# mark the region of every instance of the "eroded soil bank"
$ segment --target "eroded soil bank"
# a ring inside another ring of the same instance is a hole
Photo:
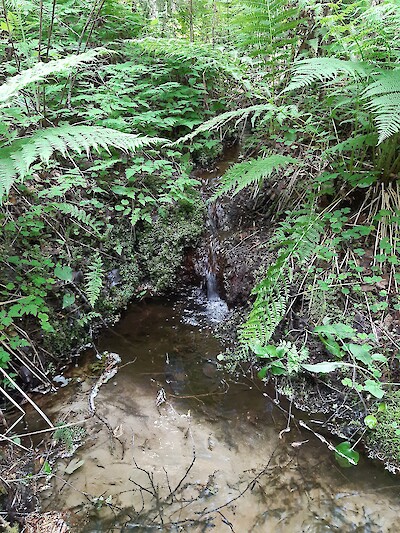
[[[196,290],[178,301],[163,300],[146,302],[133,306],[118,326],[104,333],[100,340],[99,349],[120,353],[122,361],[118,374],[101,388],[96,400],[96,414],[85,422],[86,435],[72,457],[57,460],[52,466],[53,474],[48,487],[40,493],[43,511],[62,510],[74,532],[138,531],[205,531],[214,526],[217,531],[253,531],[312,532],[333,531],[394,532],[400,507],[400,480],[382,471],[381,467],[363,458],[357,468],[341,470],[326,446],[292,420],[289,427],[284,404],[269,396],[270,391],[258,381],[242,378],[236,381],[216,367],[216,356],[222,347],[212,334],[209,326],[214,316],[210,303]],[[88,418],[88,394],[98,378],[92,366],[97,361],[93,353],[84,366],[72,370],[70,384],[55,395],[42,398],[41,407],[54,419],[72,422]]]

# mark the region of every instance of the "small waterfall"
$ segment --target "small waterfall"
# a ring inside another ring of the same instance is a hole
[[[192,309],[186,309],[184,318],[189,324],[197,325],[203,321],[207,323],[216,323],[225,319],[229,312],[228,306],[223,297],[223,262],[220,249],[220,240],[222,233],[227,231],[227,219],[223,201],[218,200],[214,202],[208,202],[208,214],[206,222],[207,233],[204,240],[204,244],[199,248],[193,260],[195,273],[203,280],[203,288],[196,289],[192,298]],[[197,172],[196,177],[201,180],[203,184],[202,190],[205,201],[210,196],[210,192],[217,181],[237,159],[240,148],[239,144],[225,150],[224,157],[219,161],[213,170]]]
[[[226,303],[221,297],[221,293],[218,280],[222,278],[222,272],[220,272],[220,263],[218,255],[219,249],[219,236],[218,213],[218,206],[215,201],[208,206],[208,214],[207,227],[209,231],[209,235],[207,241],[207,252],[205,255],[204,275],[206,288],[207,302],[206,306],[209,317],[211,321],[216,322],[223,320],[228,312],[228,307]]]
[[[209,236],[208,241],[208,252],[206,256],[205,273],[204,273],[206,285],[207,300],[214,301],[220,299],[218,287],[218,282],[217,275],[219,270],[218,257],[217,255],[218,251],[218,238],[217,240],[215,220],[210,220],[210,208],[209,211],[209,223],[207,226],[215,229]]]

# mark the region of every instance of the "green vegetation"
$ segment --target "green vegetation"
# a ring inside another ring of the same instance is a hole
[[[380,459],[383,460],[390,466],[399,464],[400,460],[400,391],[396,390],[387,394],[384,403],[379,403],[374,410],[374,417],[376,421],[372,426],[368,432],[367,441],[371,449],[376,452]]]
[[[359,432],[368,431],[370,443],[390,440],[394,456],[400,461],[396,433],[385,431],[398,404],[400,325],[399,315],[400,129],[399,1],[345,0],[329,4],[312,1],[260,0],[168,2],[126,2],[122,0],[96,0],[82,4],[74,0],[4,0],[0,6],[0,263],[0,366],[15,376],[21,365],[40,369],[44,380],[49,353],[62,360],[87,340],[101,323],[112,321],[132,299],[173,289],[186,248],[195,246],[202,232],[204,210],[199,183],[191,173],[194,167],[210,167],[229,141],[243,141],[242,160],[231,166],[213,192],[212,200],[234,198],[235,203],[253,201],[253,224],[263,230],[265,219],[274,225],[261,249],[264,256],[246,320],[238,329],[238,342],[233,359],[255,362],[261,379],[287,380],[294,391],[299,375],[313,385],[313,377],[350,399],[357,421],[363,413]],[[357,462],[350,443],[346,441],[338,451]],[[388,409],[378,411],[383,400]]]

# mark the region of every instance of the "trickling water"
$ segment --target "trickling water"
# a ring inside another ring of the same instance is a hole
[[[221,321],[226,317],[229,311],[228,307],[221,294],[223,274],[220,257],[220,237],[221,227],[220,220],[224,214],[224,210],[222,204],[218,200],[208,203],[206,226],[208,233],[206,240],[206,251],[203,255],[203,260],[200,262],[201,266],[200,270],[205,282],[205,289],[207,297],[207,307],[212,322]],[[212,172],[206,172],[199,175],[205,185],[206,193],[224,173],[227,169],[237,158],[239,151],[237,146],[230,151],[228,151],[226,156]]]

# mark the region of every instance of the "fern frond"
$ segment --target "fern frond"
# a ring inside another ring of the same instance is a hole
[[[235,126],[241,121],[245,119],[250,115],[254,113],[255,116],[258,116],[265,112],[275,109],[274,104],[260,104],[232,111],[222,113],[203,123],[193,131],[169,145],[173,146],[187,142],[203,132],[214,130],[220,128],[229,122],[236,119]],[[253,123],[255,119],[253,115]]]
[[[6,195],[17,178],[21,180],[28,174],[31,167],[38,159],[47,164],[55,151],[66,157],[69,151],[79,154],[85,152],[89,154],[93,149],[97,151],[104,149],[109,152],[109,148],[113,147],[125,152],[133,152],[146,146],[166,141],[163,139],[129,134],[106,128],[91,126],[72,126],[68,125],[38,131],[29,137],[18,140],[9,147],[0,149],[0,200]]]
[[[85,293],[92,307],[94,306],[100,295],[101,290],[103,283],[103,279],[104,273],[103,264],[100,256],[96,255],[92,263],[88,267],[88,271],[85,275],[86,281],[85,289]]]
[[[293,66],[294,74],[291,81],[284,91],[285,92],[305,87],[310,85],[316,81],[323,81],[334,80],[340,74],[344,74],[348,76],[366,78],[372,73],[372,66],[368,63],[357,61],[346,61],[331,57],[325,57],[323,58],[313,58],[299,61]]]
[[[264,346],[269,342],[276,328],[284,317],[287,307],[288,297],[282,284],[282,292],[275,290],[258,297],[245,323],[240,327],[238,332],[239,342],[249,348],[257,344]]]
[[[84,210],[73,204],[69,203],[54,203],[53,206],[62,213],[70,216],[75,220],[86,225],[92,229],[99,236],[99,221],[97,221],[88,213]]]
[[[267,57],[269,62],[273,62],[275,68],[284,69],[287,63],[293,55],[293,50],[299,41],[296,29],[305,22],[301,17],[299,2],[295,1],[290,2],[279,0],[245,0],[240,3],[240,13],[234,18],[233,22],[238,31],[238,39],[241,45],[249,49],[250,55]]]
[[[238,60],[228,49],[221,47],[215,47],[210,44],[189,42],[188,40],[175,38],[157,38],[147,37],[132,41],[144,51],[151,53],[159,57],[166,57],[174,59],[179,63],[186,62],[193,62],[203,70],[208,70],[210,69],[222,72],[238,80],[242,78],[242,74]]]
[[[252,349],[252,346],[257,345],[265,346],[270,340],[276,328],[284,317],[287,309],[289,299],[287,278],[291,276],[291,271],[289,267],[290,259],[294,258],[300,263],[306,263],[317,251],[324,223],[315,215],[309,214],[299,216],[294,219],[290,219],[281,223],[279,234],[275,239],[276,244],[280,246],[278,259],[268,269],[264,278],[252,291],[256,298],[247,320],[241,327],[239,331],[239,338],[242,350],[245,353]]]
[[[378,139],[377,133],[370,133],[366,134],[358,135],[351,137],[340,143],[339,143],[323,152],[323,155],[326,155],[336,153],[340,153],[348,151],[359,150],[359,149],[363,150],[367,147],[376,146]]]
[[[378,144],[400,131],[400,68],[392,71],[382,73],[375,82],[372,83],[364,90],[363,97],[370,100],[366,106],[375,114],[375,119],[379,134]]]
[[[229,168],[222,178],[217,191],[211,199],[214,200],[222,195],[231,191],[231,197],[233,197],[246,187],[252,184],[260,185],[264,179],[271,176],[277,170],[286,166],[291,163],[298,163],[297,160],[291,157],[278,154],[274,154],[268,157],[254,159],[236,164]]]
[[[4,107],[8,101],[17,95],[17,93],[32,83],[40,81],[53,74],[68,73],[83,63],[93,62],[98,55],[106,53],[105,49],[96,49],[77,55],[72,55],[65,58],[44,63],[40,62],[32,68],[23,71],[19,74],[8,79],[5,83],[0,86],[0,107]]]

